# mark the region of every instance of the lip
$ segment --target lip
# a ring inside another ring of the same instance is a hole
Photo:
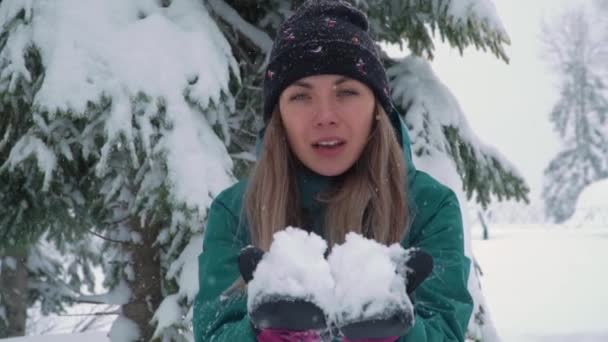
[[[321,142],[334,141],[338,141],[342,143],[343,145],[346,144],[346,139],[336,136],[327,136],[329,137],[325,137],[315,140],[312,144],[313,148]]]
[[[345,139],[338,137],[324,137],[324,138],[316,140],[311,146],[316,155],[321,157],[328,158],[335,157],[343,153],[346,147],[347,143]],[[325,141],[338,141],[342,144],[332,148],[328,148],[318,147],[318,143]]]

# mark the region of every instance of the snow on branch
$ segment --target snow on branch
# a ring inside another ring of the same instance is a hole
[[[0,2],[0,36],[7,35],[6,43],[0,47],[0,94],[10,98],[21,96],[22,88],[32,91],[31,110],[44,116],[49,125],[59,119],[82,120],[93,130],[76,136],[85,155],[96,157],[96,176],[101,178],[111,173],[114,166],[112,159],[117,150],[125,151],[127,166],[138,170],[148,157],[160,159],[167,172],[166,183],[173,201],[201,210],[200,215],[204,216],[212,198],[233,181],[231,177],[232,162],[222,141],[214,131],[216,124],[227,126],[225,113],[235,107],[228,83],[233,77],[240,78],[239,69],[228,42],[209,14],[204,2],[197,0],[174,0],[167,6],[155,1],[142,0],[120,1],[93,0],[85,2],[67,0],[43,1],[8,0]],[[19,146],[12,146],[11,166],[24,161],[27,153],[35,153],[45,174],[44,189],[48,189],[56,158],[60,153],[52,142],[47,142],[50,148],[45,148],[41,141],[30,138]],[[33,48],[44,77],[30,74],[25,61]],[[269,39],[256,39],[259,43],[268,44]],[[30,112],[19,113],[25,121]],[[20,83],[32,83],[23,88]],[[229,18],[231,12],[223,11]],[[103,145],[99,148],[100,137]]]
[[[508,41],[508,35],[497,13],[496,6],[492,0],[451,0],[447,2],[440,0],[434,0],[434,4],[440,11],[445,10],[448,17],[455,23],[461,26],[465,26],[471,21],[475,21],[483,23],[487,28],[489,32],[494,32]]]
[[[497,13],[496,8],[492,0],[392,0],[388,6],[384,0],[358,0],[357,3],[367,11],[370,16],[370,23],[373,31],[377,33],[382,40],[397,44],[405,43],[412,52],[420,56],[425,56],[432,59],[435,46],[434,39],[437,32],[443,41],[447,41],[452,47],[458,48],[462,52],[467,46],[474,46],[478,49],[489,50],[504,61],[509,61],[503,45],[510,44],[510,39]]]
[[[526,192],[526,187],[520,172],[496,149],[481,142],[471,129],[457,100],[447,87],[439,80],[426,60],[412,55],[402,60],[388,70],[388,75],[391,80],[392,95],[396,105],[406,111],[405,119],[409,129],[412,142],[412,150],[417,156],[439,153],[448,154],[454,160],[469,195],[469,198],[475,189],[482,204],[489,202],[489,192],[506,197],[523,198],[522,194]],[[469,174],[470,167],[465,166],[476,165],[473,173]],[[511,181],[510,187],[505,185]],[[485,189],[480,192],[480,187]]]
[[[203,242],[202,235],[198,234],[189,239],[188,244],[179,255],[179,256],[170,266],[165,277],[169,280],[173,279],[181,285],[178,295],[178,299],[186,298],[189,303],[193,302],[199,289],[198,279],[197,277],[198,261],[197,257],[201,253]]]
[[[508,58],[501,43],[510,44],[510,39],[506,30],[501,20],[498,15],[494,2],[490,0],[433,0],[433,6],[438,19],[443,15],[446,17],[447,27],[442,27],[440,18],[437,22],[442,39],[447,39],[451,45],[457,47],[461,53],[466,46],[474,45],[476,48],[484,49],[489,48],[495,55],[508,62]]]
[[[0,3],[0,27],[5,26],[16,18],[23,12],[23,19],[27,21],[31,20],[32,12],[32,4],[34,0],[5,0]]]
[[[391,81],[392,96],[396,104],[407,111],[406,119],[413,142],[413,150],[418,154],[422,153],[419,149],[427,149],[432,147],[442,152],[446,144],[443,132],[443,127],[448,126],[458,127],[461,133],[471,142],[478,146],[477,138],[471,131],[464,115],[456,99],[445,85],[437,78],[428,62],[422,58],[410,55],[386,71]],[[417,136],[428,135],[431,139],[429,144],[417,144]]]
[[[105,294],[99,295],[83,295],[74,299],[75,301],[83,303],[101,304],[122,305],[128,303],[131,295],[131,290],[126,282],[123,280],[111,291]]]
[[[153,318],[151,323],[156,324],[156,327],[153,336],[153,340],[161,337],[164,330],[169,328],[177,322],[179,321],[183,314],[183,309],[180,305],[178,301],[179,295],[173,294],[165,297],[159,307],[154,314]]]
[[[261,49],[266,54],[270,53],[273,41],[267,34],[255,26],[242,19],[238,12],[222,0],[210,0],[209,4],[214,12],[216,13],[224,20]]]
[[[2,140],[0,140],[0,154],[7,145],[10,135],[12,132],[12,125],[9,123]]]
[[[53,171],[55,170],[57,162],[57,157],[49,147],[40,139],[31,135],[25,135],[19,140],[11,150],[6,162],[0,167],[0,173],[6,169],[12,170],[31,156],[35,156],[39,168],[44,174],[44,178],[42,190],[44,191],[48,191]]]

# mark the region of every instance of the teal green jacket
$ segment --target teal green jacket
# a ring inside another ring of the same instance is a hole
[[[471,263],[464,253],[463,228],[460,208],[455,194],[426,173],[416,170],[413,164],[409,138],[404,124],[396,113],[391,113],[391,120],[401,141],[407,165],[408,179],[408,197],[411,223],[408,233],[401,243],[404,248],[416,246],[430,253],[434,259],[434,271],[414,293],[415,325],[399,342],[464,341],[465,332],[473,309],[473,302],[467,286]],[[247,225],[241,214],[242,201],[246,185],[246,179],[225,190],[214,199],[209,211],[207,225],[204,233],[203,250],[199,257],[199,292],[194,304],[193,319],[195,342],[256,342],[256,337],[248,319],[246,294],[221,295],[224,291],[232,285],[239,276],[237,259],[241,249],[251,243]],[[318,183],[300,189],[319,188]],[[314,194],[305,193],[304,203]],[[313,229],[323,237],[322,228]],[[313,178],[307,177],[307,181],[318,182]]]

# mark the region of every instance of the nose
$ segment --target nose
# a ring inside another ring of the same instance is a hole
[[[336,109],[334,105],[330,100],[326,99],[320,99],[316,105],[315,112],[316,113],[314,122],[314,126],[317,127],[334,126],[338,124],[338,118],[336,114]]]

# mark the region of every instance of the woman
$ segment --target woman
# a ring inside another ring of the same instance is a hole
[[[199,258],[200,290],[194,306],[194,327],[196,341],[319,341],[316,334],[259,330],[250,323],[245,287],[239,275],[238,259],[241,249],[250,244],[268,251],[274,233],[290,225],[307,229],[325,238],[330,246],[343,241],[346,233],[353,231],[387,245],[398,242],[405,248],[418,247],[433,255],[435,267],[433,273],[414,293],[415,323],[406,335],[387,338],[381,341],[463,341],[473,306],[467,287],[470,261],[464,254],[462,219],[457,199],[451,190],[414,167],[406,128],[391,103],[386,75],[367,30],[369,26],[365,15],[344,1],[316,1],[305,2],[282,26],[277,34],[264,80],[264,129],[260,132],[259,159],[249,179],[241,181],[218,195],[211,206],[204,238],[203,252]]]

